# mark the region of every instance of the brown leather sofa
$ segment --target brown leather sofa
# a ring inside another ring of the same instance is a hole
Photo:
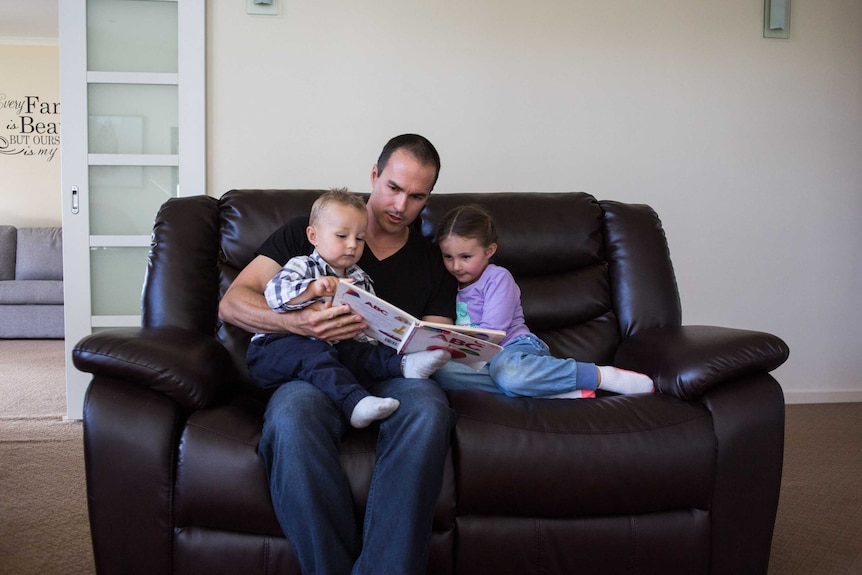
[[[455,205],[475,201],[488,207],[499,223],[501,243],[497,259],[519,279],[527,323],[559,355],[643,371],[653,376],[661,393],[576,400],[516,399],[474,391],[448,394],[458,416],[435,516],[429,573],[438,574],[749,574],[766,573],[782,472],[784,420],[783,391],[768,373],[786,360],[789,350],[781,339],[765,333],[708,326],[681,326],[680,300],[662,225],[648,206],[599,201],[583,193],[435,194],[423,215],[423,231],[430,233],[442,214]],[[204,196],[169,200],[157,215],[143,296],[143,328],[104,331],[81,340],[73,352],[76,367],[93,375],[84,410],[85,450],[89,509],[97,570],[103,574],[208,574],[299,573],[297,563],[272,511],[267,482],[256,452],[265,401],[249,389],[244,372],[244,352],[250,334],[217,320],[218,299],[261,242],[282,222],[307,212],[319,190],[244,190],[228,192],[219,200]],[[375,431],[349,430],[343,441],[343,465],[349,475],[360,523],[374,459]]]

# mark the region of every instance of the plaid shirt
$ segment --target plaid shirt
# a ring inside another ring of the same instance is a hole
[[[281,313],[306,307],[315,301],[328,298],[315,298],[300,304],[289,305],[286,302],[303,292],[313,280],[323,276],[329,276],[340,277],[320,256],[315,249],[310,256],[297,256],[290,259],[267,285],[264,294],[268,305],[275,311]],[[372,279],[368,274],[358,266],[354,265],[345,270],[345,278],[352,278],[356,285],[374,294]],[[355,339],[368,342],[375,342],[372,338],[360,333]],[[263,332],[253,335],[253,340],[263,337]]]
[[[301,309],[322,298],[317,298],[298,304],[286,303],[297,296],[305,290],[313,280],[323,276],[329,276],[340,277],[320,256],[316,250],[309,256],[298,256],[290,259],[267,285],[264,294],[268,304],[272,309],[281,313]],[[372,281],[369,275],[357,265],[353,265],[345,270],[345,278],[353,279],[355,285],[374,294]]]

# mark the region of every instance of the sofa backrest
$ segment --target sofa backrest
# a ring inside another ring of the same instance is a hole
[[[18,228],[4,224],[0,229],[0,280],[63,280],[62,231],[61,227],[28,227]]]
[[[30,228],[18,228],[16,258],[16,280],[63,280],[62,229],[58,227],[28,227]]]
[[[15,280],[15,261],[17,246],[17,230],[14,226],[8,225],[0,225],[0,281]]]
[[[583,193],[466,193],[433,195],[423,214],[423,233],[433,237],[439,220],[451,209],[464,204],[480,204],[494,217],[498,235],[498,250],[493,261],[509,270],[515,277],[521,290],[525,318],[531,330],[546,342],[555,354],[584,361],[609,362],[620,340],[620,332],[611,297],[607,265],[603,249],[602,210],[595,198]]]
[[[468,203],[482,204],[495,218],[500,238],[495,262],[510,269],[520,285],[526,320],[533,331],[548,343],[554,354],[600,363],[610,362],[621,338],[647,327],[680,323],[679,300],[666,242],[658,217],[648,206],[602,202],[585,193],[434,193],[422,215],[422,233],[433,237],[438,220],[451,208]],[[217,320],[217,303],[237,274],[253,259],[256,249],[275,229],[292,218],[307,215],[320,190],[232,190],[217,200],[203,196],[168,200],[156,217],[143,303],[143,326],[175,326],[212,332],[231,352],[240,371],[244,373],[244,355],[251,333]]]

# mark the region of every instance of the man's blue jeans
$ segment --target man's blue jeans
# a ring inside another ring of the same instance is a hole
[[[421,574],[427,570],[434,507],[441,488],[443,469],[455,417],[441,388],[434,381],[402,378],[376,383],[368,390],[379,397],[393,397],[401,402],[398,411],[379,424],[375,466],[370,486],[361,537],[354,513],[350,489],[339,459],[340,439],[347,423],[337,407],[324,394],[307,382],[293,381],[278,387],[267,407],[259,451],[269,477],[272,501],[278,520],[299,560],[303,573],[335,575],[383,573],[392,574]]]

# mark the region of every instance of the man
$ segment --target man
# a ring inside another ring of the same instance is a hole
[[[442,483],[442,472],[454,416],[439,385],[425,379],[399,379],[385,381],[368,388],[375,396],[397,398],[401,407],[380,425],[375,462],[361,537],[354,514],[350,488],[340,463],[338,447],[347,422],[327,396],[306,382],[296,380],[278,387],[267,407],[259,452],[267,470],[275,513],[305,572],[333,574],[396,573],[424,573],[427,566],[434,506]],[[453,323],[455,282],[446,272],[438,249],[410,226],[425,205],[436,182],[440,167],[439,156],[431,143],[421,135],[405,134],[388,141],[371,173],[372,190],[366,205],[369,217],[365,250],[358,264],[373,278],[377,294],[412,314],[431,321]],[[262,295],[266,284],[290,257],[312,252],[305,236],[306,221],[299,217],[275,232],[261,247],[255,259],[237,277],[220,303],[220,318],[251,332],[290,332],[327,340],[354,338],[365,325],[346,305],[335,308],[319,303],[299,311],[281,314],[273,312]]]

